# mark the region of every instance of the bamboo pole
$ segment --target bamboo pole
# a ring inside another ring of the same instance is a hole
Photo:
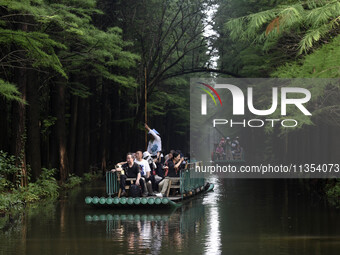
[[[147,70],[145,66],[145,123],[147,123]],[[147,150],[147,132],[148,132],[145,128],[145,150]]]

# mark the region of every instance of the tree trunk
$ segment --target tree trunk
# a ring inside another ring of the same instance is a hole
[[[115,160],[119,160],[121,157],[121,146],[116,146],[122,144],[123,144],[125,140],[123,135],[115,135],[118,134],[122,134],[122,129],[123,123],[118,122],[114,121],[117,120],[121,119],[120,98],[120,85],[115,83],[111,90],[112,90],[113,93],[111,97],[110,104],[114,110],[112,112],[112,118],[113,120],[110,125],[111,134],[114,139],[110,144],[110,151],[112,156],[114,156],[113,158],[109,157],[110,159]]]
[[[39,124],[40,114],[39,93],[37,84],[34,81],[34,77],[35,73],[31,72],[29,74],[29,80],[27,84],[27,98],[28,102],[27,113],[28,120],[27,133],[27,160],[31,167],[33,180],[36,180],[40,176],[41,170],[41,161],[40,138],[40,126]]]
[[[65,103],[66,105],[65,90],[66,90],[64,81],[57,84],[57,117],[56,126],[58,142],[59,156],[60,181],[63,183],[67,178],[69,174],[69,164],[66,146],[66,136],[65,113]]]
[[[20,167],[21,185],[23,187],[27,186],[28,182],[27,181],[27,169],[26,164],[25,145],[25,141],[26,137],[25,132],[25,104],[17,102],[13,102],[13,106],[12,133],[13,134],[11,143],[12,145],[12,153],[16,158],[16,166]],[[27,72],[25,68],[20,68],[22,69],[17,70],[17,82],[19,90],[21,94],[21,98],[26,101],[26,92],[27,76]]]
[[[102,89],[102,93],[101,97],[102,99],[101,124],[101,170],[104,171],[107,169],[108,146],[109,135],[108,132],[109,121],[110,113],[110,108],[108,100],[108,92],[107,88],[106,81],[103,81]]]
[[[79,98],[78,103],[78,108],[79,110],[78,115],[77,126],[76,143],[75,164],[75,172],[78,176],[82,176],[84,172],[84,151],[85,147],[84,134],[85,116],[86,112],[84,110],[85,103],[85,99],[81,98]]]
[[[98,151],[99,142],[98,141],[99,136],[97,135],[99,134],[98,129],[98,125],[100,117],[100,108],[98,107],[99,103],[97,103],[97,87],[96,80],[94,80],[90,85],[91,92],[90,103],[89,113],[90,117],[90,147],[89,145],[90,153],[90,164],[94,164],[99,162],[100,158]]]
[[[51,115],[56,118],[56,122],[54,124],[51,129],[51,133],[49,136],[49,155],[48,168],[59,168],[59,155],[58,130],[57,125],[58,111],[60,111],[59,103],[60,99],[59,101],[58,85],[54,84],[51,86],[50,95],[51,100],[50,104],[51,110]]]
[[[84,144],[84,153],[83,157],[84,159],[83,168],[83,172],[89,172],[90,164],[90,140],[90,136],[89,129],[90,125],[89,120],[90,122],[89,113],[89,98],[85,98],[87,99],[84,99],[84,121],[83,132],[84,138],[83,136]]]
[[[140,101],[139,107],[135,116],[134,121],[132,126],[132,130],[130,131],[131,135],[129,136],[133,139],[131,139],[129,144],[129,148],[131,148],[133,147],[135,142],[139,140],[140,132],[139,133],[137,127],[138,123],[144,123],[144,108],[145,104],[144,101]],[[144,132],[143,133],[144,135]],[[143,140],[144,142],[144,139]],[[144,145],[143,146],[144,148]]]
[[[28,185],[27,172],[26,160],[25,147],[26,136],[25,127],[25,113],[26,109],[25,104],[17,102],[13,102],[13,109],[12,130],[12,153],[16,158],[16,166],[20,168],[20,182],[22,187],[26,187]],[[25,64],[23,67],[15,70],[16,79],[19,91],[21,93],[21,97],[25,102],[26,100],[27,72],[26,65]],[[23,23],[19,25],[19,29],[23,31],[28,31],[28,25]],[[16,180],[17,176],[14,177],[14,183]],[[23,56],[21,57],[25,58],[24,54],[22,52]]]
[[[77,135],[76,134],[77,127],[78,111],[78,105],[79,97],[75,95],[71,95],[71,113],[70,126],[70,130],[68,142],[69,157],[70,167],[71,172],[74,173],[76,172],[75,165],[75,157],[76,139]]]
[[[7,104],[6,100],[2,97],[0,97],[0,113],[1,111],[0,118],[0,150],[7,151],[9,150],[8,129],[8,121],[9,123],[8,117],[8,113]]]

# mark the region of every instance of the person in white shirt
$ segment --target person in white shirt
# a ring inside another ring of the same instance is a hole
[[[157,156],[157,152],[162,151],[162,145],[160,135],[155,129],[150,129],[150,128],[145,122],[145,127],[148,131],[149,136],[150,134],[150,139],[148,144],[147,151],[153,156],[151,157],[155,157]]]
[[[150,179],[151,174],[151,170],[149,164],[147,160],[143,159],[143,154],[141,150],[138,150],[136,153],[135,163],[137,163],[140,167],[141,171],[141,175],[144,180],[144,184],[145,188],[144,190],[149,192],[149,195],[153,195],[152,187]]]
[[[138,150],[136,153],[136,155],[135,162],[139,165],[141,169],[141,173],[142,177],[149,178],[150,176],[151,170],[149,164],[147,160],[143,159],[143,156],[142,151]]]

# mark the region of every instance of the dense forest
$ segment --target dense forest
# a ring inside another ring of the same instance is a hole
[[[221,35],[214,40],[214,45],[219,51],[219,68],[228,70],[242,77],[253,78],[338,78],[340,74],[339,62],[340,56],[339,17],[340,5],[339,1],[220,1],[216,16],[215,30]],[[254,161],[294,162],[299,163],[313,162],[317,163],[336,162],[340,159],[339,141],[336,137],[340,130],[339,97],[340,97],[339,82],[332,83],[324,82],[314,82],[307,88],[311,91],[312,99],[308,104],[308,108],[312,110],[312,118],[301,116],[298,111],[289,115],[300,122],[298,128],[288,130],[280,128],[272,129],[262,129],[246,128],[239,131],[248,152],[249,157]],[[254,91],[259,106],[267,109],[271,102],[270,90],[263,86]]]
[[[161,134],[164,150],[177,149],[189,152],[189,77],[207,77],[211,76],[230,77],[267,78],[271,77],[288,78],[338,78],[340,74],[340,4],[338,0],[277,1],[273,0],[180,0],[125,1],[117,0],[0,0],[0,67],[0,140],[1,160],[5,162],[11,154],[19,172],[10,174],[0,168],[8,180],[19,178],[22,186],[27,185],[29,175],[31,182],[39,178],[42,168],[57,168],[59,181],[65,182],[70,174],[81,176],[93,167],[105,170],[112,161],[121,160],[127,151],[145,148],[144,131],[144,120]],[[278,128],[269,133],[264,129],[246,129],[235,130],[253,160],[263,159],[264,152],[268,160],[304,162],[312,160],[319,162],[334,161],[340,159],[339,139],[334,139],[340,130],[340,83],[313,88],[311,106],[313,118],[300,119],[301,125],[290,132],[284,132]],[[266,105],[264,88],[258,88],[256,96]],[[205,32],[209,27],[214,29],[215,34],[206,37]]]
[[[14,155],[21,170],[22,176],[27,176],[28,167],[33,180],[39,177],[42,167],[59,169],[59,178],[63,181],[72,173],[79,175],[89,171],[91,164],[106,169],[109,160],[121,160],[129,149],[144,148],[145,97],[147,99],[147,121],[150,126],[157,129],[162,135],[164,149],[177,148],[187,149],[188,144],[185,140],[188,130],[188,82],[183,75],[191,72],[207,71],[206,39],[202,35],[204,27],[203,22],[205,14],[206,1],[97,1],[93,0],[65,1],[16,1],[1,1],[1,112],[1,121],[0,149]]]

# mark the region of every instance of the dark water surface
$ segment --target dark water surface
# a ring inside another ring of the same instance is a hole
[[[35,208],[28,208],[23,215],[14,217],[0,232],[0,255],[17,254],[176,254],[299,254],[340,254],[340,211],[329,208],[323,201],[314,198],[300,187],[298,180],[231,180],[214,180],[215,191],[195,199],[176,210],[155,211],[151,210],[124,211],[98,210],[87,207],[84,203],[85,196],[104,195],[104,182],[97,183],[73,190],[59,201],[52,203],[41,203]]]

